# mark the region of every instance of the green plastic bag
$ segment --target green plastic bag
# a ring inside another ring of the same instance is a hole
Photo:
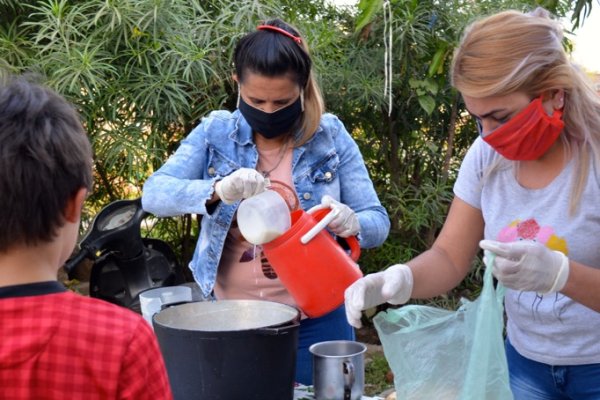
[[[394,383],[398,399],[407,400],[504,400],[513,398],[510,390],[503,335],[504,320],[503,311],[504,288],[499,285],[495,290],[489,266],[484,273],[484,284],[480,296],[474,301],[462,300],[462,305],[455,311],[420,305],[409,305],[379,313],[373,320],[383,347],[385,356],[394,374]]]

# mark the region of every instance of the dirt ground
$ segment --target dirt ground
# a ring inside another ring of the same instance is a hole
[[[366,374],[365,379],[365,394],[378,397],[387,400],[396,400],[395,391],[393,387],[393,373],[388,368],[387,372],[380,371],[376,376]],[[363,343],[367,346],[367,351],[365,355],[365,366],[367,369],[369,363],[376,358],[384,357],[383,349],[375,328],[371,323],[356,330],[356,340]],[[387,389],[381,389],[382,385],[386,385]],[[375,381],[369,382],[369,378]]]
[[[361,329],[357,329],[356,332],[357,341],[362,342],[366,344],[377,345],[381,345],[380,341],[375,328],[373,325],[364,325]]]

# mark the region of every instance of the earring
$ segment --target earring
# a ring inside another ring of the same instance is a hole
[[[304,91],[305,90],[301,89],[300,97],[301,103],[301,111],[304,112]]]
[[[237,97],[236,108],[239,108],[241,93],[241,88],[239,82],[238,84],[238,92]]]

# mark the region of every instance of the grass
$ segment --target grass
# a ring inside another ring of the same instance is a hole
[[[370,360],[365,364],[365,381],[364,394],[367,396],[373,396],[378,395],[387,390],[393,388],[393,380],[388,363],[383,354],[379,352],[374,352],[369,356]]]

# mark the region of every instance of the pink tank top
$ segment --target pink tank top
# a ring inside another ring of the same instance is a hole
[[[275,272],[264,255],[261,246],[251,244],[244,239],[239,230],[235,216],[231,228],[227,236],[219,266],[214,291],[217,299],[252,299],[273,301],[290,305],[296,307],[296,303],[278,278]],[[282,182],[293,189],[292,168],[291,169],[293,152],[292,148],[288,148],[282,158],[279,148],[268,151],[261,151],[257,170],[266,171],[274,167],[268,174],[269,179]]]

